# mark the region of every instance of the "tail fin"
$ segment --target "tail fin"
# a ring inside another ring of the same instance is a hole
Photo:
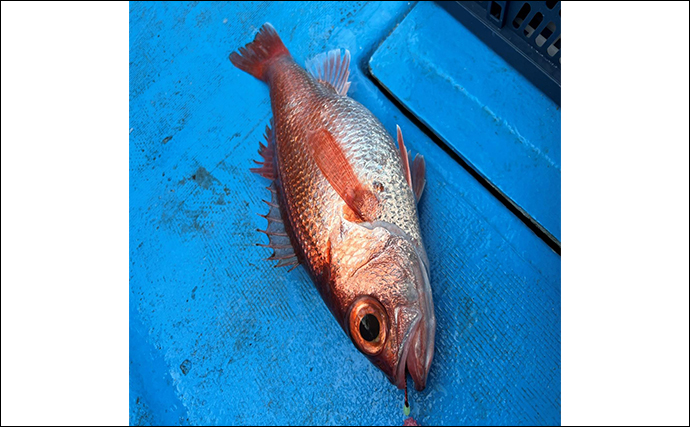
[[[239,49],[239,53],[235,52],[231,53],[229,57],[234,66],[246,72],[263,81],[266,79],[265,73],[271,61],[279,57],[285,55],[289,55],[289,52],[281,40],[274,28],[270,23],[265,23],[260,29],[253,42]]]

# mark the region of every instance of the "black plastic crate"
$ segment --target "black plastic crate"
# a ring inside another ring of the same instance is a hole
[[[560,72],[561,58],[561,1],[440,1],[437,2],[492,49],[500,55],[555,102],[560,106],[561,78]]]

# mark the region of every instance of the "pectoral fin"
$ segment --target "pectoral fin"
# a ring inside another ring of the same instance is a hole
[[[333,188],[360,220],[365,221],[372,221],[378,209],[378,199],[375,194],[360,182],[341,147],[331,134],[324,127],[308,133],[309,144],[313,158],[318,167]]]

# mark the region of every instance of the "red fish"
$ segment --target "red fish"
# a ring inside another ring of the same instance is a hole
[[[424,389],[434,352],[435,321],[427,255],[423,245],[416,205],[425,185],[425,163],[420,155],[411,163],[399,126],[397,132],[398,148],[383,126],[369,110],[348,96],[350,52],[337,50],[322,54],[307,62],[307,71],[295,62],[272,26],[266,23],[250,44],[229,55],[232,64],[269,85],[273,116],[272,125],[266,129],[266,145],[261,144],[260,153],[263,159],[253,171],[272,181],[269,187],[272,195],[265,230],[273,253],[269,260],[279,260],[278,267],[304,265],[333,315],[357,348],[399,388],[406,387],[406,371],[410,374],[418,391]]]

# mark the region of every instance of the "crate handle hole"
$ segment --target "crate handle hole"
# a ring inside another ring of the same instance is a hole
[[[529,14],[531,10],[531,6],[527,3],[524,3],[523,5],[514,19],[513,24],[514,28],[518,29],[520,27],[524,20]]]
[[[536,39],[535,41],[538,46],[540,47],[554,34],[556,30],[556,26],[553,22],[549,22],[549,24],[545,27],[544,28]]]
[[[547,53],[552,57],[556,55],[560,50],[560,43],[561,39],[559,36],[556,41],[550,45],[547,49]]]
[[[495,20],[500,22],[501,20],[502,10],[502,6],[495,1],[491,1],[490,4],[490,14]]]
[[[535,30],[541,23],[543,19],[543,15],[539,12],[537,12],[531,20],[524,30],[524,33],[527,38],[531,37],[531,36]]]

